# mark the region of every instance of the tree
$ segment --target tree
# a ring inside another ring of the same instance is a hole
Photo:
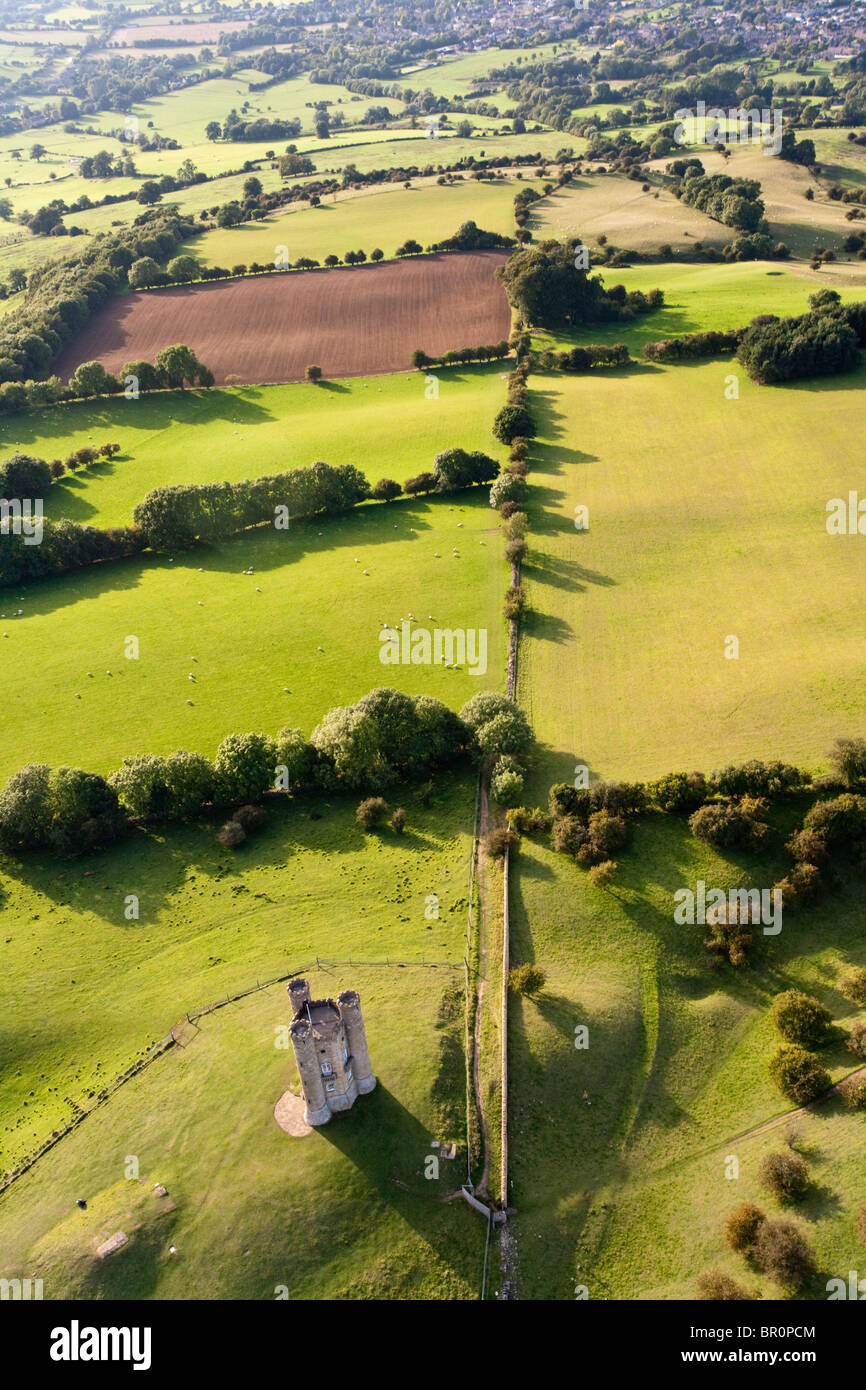
[[[379,263],[384,257],[384,253],[381,248],[374,248],[370,257],[371,261]]]
[[[522,996],[533,997],[540,993],[546,982],[546,973],[539,967],[527,962],[509,970],[508,977],[508,986],[511,991]]]
[[[356,810],[356,823],[368,831],[373,829],[388,813],[388,804],[381,796],[365,798],[359,804]]]
[[[200,266],[193,256],[182,255],[172,259],[168,264],[167,269],[168,274],[172,280],[179,283],[192,281],[200,276]]]
[[[263,192],[263,187],[260,179],[256,176],[250,176],[244,180],[243,189],[244,198],[256,198]]]
[[[179,750],[164,760],[163,776],[168,798],[169,811],[173,819],[184,820],[197,813],[202,805],[210,801],[214,794],[214,767],[203,755]]]
[[[523,479],[512,474],[506,473],[497,477],[490,490],[490,505],[495,508],[501,507],[504,503],[513,502],[519,504],[525,503],[528,493],[527,483]]]
[[[128,276],[130,286],[135,289],[148,287],[158,282],[162,273],[159,265],[153,258],[146,256],[133,262],[129,269]]]
[[[48,807],[50,818],[49,840],[50,846],[62,854],[75,854],[107,844],[118,838],[126,826],[126,819],[120,808],[117,794],[103,777],[71,767],[59,767],[50,776]]]
[[[527,409],[523,406],[512,404],[507,404],[498,411],[493,424],[493,433],[500,442],[509,446],[515,438],[532,439],[536,432],[532,417]]]
[[[43,497],[50,485],[51,479],[51,470],[45,460],[25,454],[13,454],[0,465],[0,498],[9,499],[30,499]]]
[[[396,833],[401,834],[404,832],[407,818],[405,809],[401,807],[396,807],[391,818],[392,826]]]
[[[276,777],[276,747],[274,738],[263,734],[249,733],[229,735],[220,745],[214,760],[215,788],[218,799],[223,802],[258,802],[265,790],[274,789]]]
[[[416,240],[409,238],[396,251],[396,256],[402,256],[422,253],[423,247]]]
[[[741,849],[753,847],[761,842],[768,834],[768,827],[762,816],[766,813],[766,804],[758,798],[744,797],[739,802],[727,803],[709,803],[693,813],[688,822],[691,833],[697,838],[718,847]]]
[[[34,160],[38,163],[47,153],[46,147],[40,143],[35,143],[31,146],[30,153],[30,158]]]
[[[522,709],[507,697],[491,691],[483,691],[474,696],[460,709],[459,718],[470,731],[475,751],[479,757],[497,758],[508,753],[517,757],[527,752],[532,742],[532,730]]]
[[[151,180],[147,180],[141,184],[137,196],[137,201],[142,204],[147,205],[153,205],[161,200],[162,194],[158,182]]]
[[[317,111],[315,122],[315,130],[316,136],[320,139],[327,139],[330,135],[330,120],[327,111],[321,109]]]
[[[783,1044],[771,1057],[768,1067],[771,1078],[782,1093],[798,1105],[807,1104],[830,1088],[831,1080],[829,1074],[814,1054],[795,1044]]]
[[[194,384],[201,371],[201,365],[192,350],[185,344],[176,344],[160,350],[155,359],[154,366],[160,377],[163,384],[168,387],[184,389],[184,383]]]
[[[216,216],[217,225],[222,228],[235,226],[243,221],[243,213],[239,203],[235,199],[219,207]]]
[[[776,1027],[787,1041],[809,1049],[826,1043],[832,1019],[830,1012],[816,999],[796,989],[791,989],[778,995],[771,1006],[771,1017]]]
[[[402,494],[402,489],[399,483],[391,479],[382,478],[373,487],[370,494],[372,500],[390,501]]]
[[[107,372],[102,363],[98,361],[92,361],[79,365],[70,381],[70,388],[76,396],[87,397],[106,394],[117,389],[118,383],[116,378]]]
[[[307,380],[310,382],[317,383],[322,379],[322,370],[320,366],[314,364],[307,366],[305,375]]]
[[[186,184],[191,184],[195,178],[198,171],[194,163],[191,158],[187,157],[178,168],[177,177],[180,182]]]
[[[221,135],[221,127],[219,122],[215,121],[209,121],[205,128],[205,132],[207,140],[215,141],[219,139]]]
[[[48,842],[49,824],[48,811],[50,767],[45,764],[27,764],[11,777],[0,794],[0,841],[7,849],[34,849],[45,847]]]

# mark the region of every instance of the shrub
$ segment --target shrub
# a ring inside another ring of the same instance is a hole
[[[730,1213],[724,1224],[724,1236],[729,1247],[735,1251],[742,1252],[751,1248],[761,1225],[766,1221],[766,1216],[755,1204],[744,1202]]]
[[[698,1298],[703,1301],[752,1301],[756,1296],[718,1269],[713,1269],[700,1275],[697,1280]]]
[[[866,839],[866,797],[846,793],[828,801],[819,801],[807,812],[803,822],[803,829],[816,832],[830,851],[839,850],[854,855],[862,852],[863,844]]]
[[[490,858],[495,859],[504,857],[506,850],[516,850],[519,844],[519,836],[508,826],[503,827],[494,827],[487,835],[487,851]]]
[[[618,866],[616,861],[608,859],[594,865],[589,869],[589,877],[593,885],[601,889],[606,889],[613,883]]]
[[[866,740],[860,738],[854,739],[838,738],[835,743],[829,759],[834,770],[849,786],[857,783],[866,778]]]
[[[862,967],[855,970],[848,976],[841,981],[839,988],[845,996],[862,1007],[866,1007],[866,967]]]
[[[797,1288],[814,1276],[816,1269],[815,1257],[800,1229],[792,1223],[784,1221],[773,1222],[765,1221],[759,1228],[751,1254],[758,1267],[767,1275],[786,1287]]]
[[[771,1008],[771,1017],[776,1027],[787,1041],[808,1048],[820,1046],[826,1041],[832,1020],[830,1012],[816,999],[796,989],[791,989],[777,996]]]
[[[236,848],[246,840],[246,833],[242,825],[237,820],[233,819],[222,826],[217,835],[218,842],[226,848]]]
[[[861,1207],[855,1225],[855,1232],[862,1245],[866,1246],[866,1207]]]
[[[689,820],[689,828],[695,837],[720,848],[737,849],[752,848],[761,842],[768,830],[766,823],[760,818],[766,810],[765,804],[760,800],[744,796],[741,801],[734,803],[708,803],[692,814]]]
[[[532,997],[538,994],[543,988],[546,982],[545,972],[538,966],[528,963],[524,963],[509,970],[508,979],[509,990],[519,995]]]
[[[311,364],[306,367],[305,375],[307,380],[314,383],[321,381],[322,377],[322,369],[319,365]]]
[[[516,538],[506,542],[504,549],[504,557],[509,564],[514,565],[518,564],[522,560],[526,553],[527,547],[525,540],[521,538]]]
[[[628,835],[627,823],[621,815],[611,815],[607,810],[600,810],[589,817],[587,829],[587,839],[578,852],[577,857],[579,863],[599,864],[611,858],[612,852],[625,846]]]
[[[647,791],[652,801],[664,811],[670,813],[692,811],[704,801],[706,796],[706,781],[704,775],[699,772],[689,773],[680,772],[668,774],[647,785]]]
[[[363,799],[359,804],[356,810],[356,823],[368,831],[374,828],[388,813],[388,803],[380,796],[374,796]]]
[[[840,1098],[847,1109],[866,1109],[866,1077],[851,1077],[842,1082],[839,1089]]]
[[[261,733],[231,734],[220,744],[214,759],[217,798],[226,803],[254,803],[260,801],[263,792],[274,786],[276,760],[274,739]]]
[[[503,613],[504,618],[509,621],[518,617],[525,607],[526,601],[526,594],[522,585],[511,585],[506,592]]]
[[[518,806],[524,789],[524,778],[520,772],[508,767],[498,771],[498,764],[493,773],[491,781],[491,792],[494,800],[504,807],[510,808]]]
[[[826,1091],[831,1084],[829,1074],[815,1055],[797,1044],[783,1044],[771,1057],[768,1067],[771,1078],[783,1094],[799,1105],[805,1105]]]
[[[259,806],[248,804],[237,809],[234,813],[232,819],[239,824],[246,834],[254,833],[264,827],[267,820],[267,814],[264,809]]]
[[[802,1158],[792,1153],[779,1152],[765,1155],[758,1167],[758,1179],[782,1202],[795,1202],[804,1194],[810,1185],[810,1178],[808,1166]]]
[[[394,830],[400,835],[404,832],[407,818],[405,809],[401,807],[396,807],[391,818],[391,823]]]
[[[813,863],[802,863],[795,866],[791,872],[773,886],[773,890],[781,892],[783,912],[788,912],[796,909],[816,896],[821,886],[821,872]]]
[[[846,1046],[859,1057],[866,1059],[866,1023],[862,1022],[857,1022],[852,1026],[850,1034],[846,1042]]]

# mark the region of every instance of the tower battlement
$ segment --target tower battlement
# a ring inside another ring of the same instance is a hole
[[[337,998],[311,999],[308,981],[294,978],[287,988],[293,1012],[289,1033],[298,1069],[305,1106],[305,1121],[314,1126],[326,1123],[335,1112],[349,1109],[359,1094],[366,1094],[375,1087],[376,1081],[371,1068],[359,995],[354,989],[344,990]]]

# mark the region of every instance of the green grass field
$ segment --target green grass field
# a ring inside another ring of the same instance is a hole
[[[206,266],[273,262],[277,245],[286,245],[292,262],[302,255],[320,260],[332,251],[341,257],[347,249],[365,249],[368,255],[376,245],[390,258],[410,236],[426,246],[451,236],[469,218],[485,229],[510,236],[514,233],[514,196],[520,186],[511,178],[488,184],[466,182],[449,188],[432,184],[409,189],[384,187],[360,196],[303,209],[229,229],[216,229],[190,241],[184,249]],[[540,190],[537,180],[525,183]]]
[[[855,487],[864,372],[781,388],[758,388],[729,360],[679,367],[643,367],[598,375],[534,377],[531,392],[541,429],[529,509],[533,543],[524,574],[532,608],[524,642],[522,696],[546,749],[545,768],[558,781],[580,760],[601,777],[646,777],[677,769],[706,768],[756,755],[819,766],[836,735],[857,733],[866,679],[855,639],[865,563],[856,537],[827,535],[825,503]],[[589,506],[589,531],[575,531],[574,508]],[[730,374],[739,377],[739,400],[725,399]],[[725,659],[726,638],[739,639],[739,659]]]
[[[145,394],[135,401],[115,397],[69,404],[0,422],[0,457],[19,449],[51,459],[89,442],[118,441],[123,451],[114,461],[63,476],[46,498],[46,515],[107,526],[129,523],[135,506],[149,490],[160,485],[243,479],[308,466],[320,458],[334,465],[352,462],[373,480],[390,475],[400,481],[431,467],[436,453],[455,444],[505,457],[490,429],[504,391],[503,377],[511,365],[508,361],[436,371],[437,387],[418,371],[321,383]]]
[[[727,1213],[742,1200],[755,1200],[771,1217],[784,1214],[757,1182],[757,1162],[764,1153],[784,1148],[785,1126],[745,1139],[735,1137],[792,1108],[770,1083],[765,1063],[779,1041],[766,1013],[776,992],[798,987],[818,996],[841,1026],[849,1027],[859,1012],[838,990],[838,979],[866,959],[859,922],[860,883],[857,877],[843,892],[784,922],[780,936],[763,938],[749,967],[708,970],[701,942],[705,928],[675,925],[673,892],[698,880],[724,888],[774,882],[786,864],[783,842],[805,807],[785,807],[764,856],[718,856],[690,837],[682,820],[654,815],[638,821],[630,847],[619,852],[615,888],[594,889],[584,869],[525,837],[513,871],[512,958],[539,962],[548,976],[537,1002],[515,1000],[510,1011],[512,1192],[522,1299],[573,1299],[575,1284],[587,1285],[590,1299],[692,1299],[697,1275],[715,1264],[772,1300],[785,1292],[726,1250],[720,1229]],[[825,1298],[824,1281],[858,1265],[854,1223],[861,1191],[857,1174],[864,1122],[832,1101],[803,1124],[799,1150],[811,1165],[815,1188],[790,1214],[802,1223],[818,1255],[819,1278],[802,1296]],[[840,1044],[821,1053],[834,1079],[850,1071],[857,1060]],[[548,776],[537,776],[530,792],[543,801]],[[739,1179],[724,1176],[730,1155],[739,1159]],[[588,1026],[588,1047],[575,1048],[575,1030]]]
[[[507,631],[499,613],[508,574],[499,556],[498,521],[484,488],[455,496],[366,505],[348,514],[279,530],[260,528],[225,543],[171,556],[152,555],[71,574],[5,597],[0,623],[4,674],[22,722],[8,729],[6,775],[28,758],[75,761],[103,771],[131,752],[172,750],[179,744],[209,752],[232,729],[314,725],[327,707],[355,700],[374,686],[397,683],[408,691],[432,693],[456,709],[478,688],[501,683]],[[129,521],[133,504],[158,483],[236,479],[324,461],[357,464],[376,481],[387,468],[401,479],[431,466],[437,451],[453,444],[496,450],[489,428],[502,388],[498,371],[444,372],[438,401],[424,399],[423,377],[357,379],[343,391],[306,386],[200,394],[83,407],[80,430],[42,434],[29,444],[49,455],[79,441],[117,436],[127,454],[112,471],[60,490],[49,511],[104,525]],[[482,675],[457,667],[384,667],[379,659],[381,626],[411,615],[425,623],[431,613],[440,627],[488,629],[488,666]],[[140,637],[141,660],[125,661],[123,639],[130,633]],[[142,444],[118,425],[136,419]],[[178,428],[166,419],[171,406],[185,413]],[[286,419],[293,420],[294,448],[285,447]],[[53,417],[69,431],[70,413],[55,410]],[[195,656],[196,687],[187,679]]]
[[[315,996],[353,985],[361,992],[378,1088],[345,1115],[303,1139],[289,1138],[273,1121],[273,1104],[297,1078],[291,1054],[276,1045],[276,1030],[289,1021],[284,985],[277,985],[201,1019],[176,1047],[120,1090],[13,1187],[0,1204],[4,1269],[39,1265],[47,1297],[274,1298],[280,1284],[295,1298],[475,1298],[480,1284],[483,1224],[462,1204],[445,1202],[465,1176],[465,1078],[462,1059],[462,957],[473,789],[471,778],[444,778],[426,810],[407,788],[408,832],[363,835],[342,800],[317,802],[320,821],[310,822],[307,806],[275,808],[264,834],[238,854],[228,856],[205,829],[145,837],[99,857],[83,877],[83,864],[58,874],[57,863],[18,865],[4,883],[33,913],[26,927],[16,912],[3,948],[7,978],[21,977],[20,1005],[3,1011],[3,1048],[11,1074],[2,1105],[12,1124],[4,1149],[7,1164],[70,1115],[70,1104],[103,1086],[189,1010],[322,957],[338,965],[305,971]],[[458,1159],[443,1165],[438,1182],[423,1179],[430,1138],[458,1141]],[[93,1257],[96,1243],[121,1226],[131,1238],[127,1249],[105,1265]],[[118,892],[142,891],[141,923],[124,922]],[[38,1020],[26,1000],[36,992],[53,1001]],[[425,920],[425,899],[439,896],[440,919]],[[125,1181],[130,1154],[139,1161],[141,1183]],[[168,1186],[170,1203],[160,1204],[150,1190],[157,1180]],[[89,1211],[75,1213],[74,1200],[84,1192]],[[117,886],[110,899],[101,885],[106,876]],[[391,960],[408,966],[348,964]]]

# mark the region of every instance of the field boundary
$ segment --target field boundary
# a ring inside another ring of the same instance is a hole
[[[141,1073],[175,1044],[183,1046],[182,1035],[185,1027],[194,1023],[200,1018],[252,994],[291,979],[307,970],[346,966],[360,966],[368,968],[413,968],[459,970],[461,965],[450,962],[404,961],[325,960],[318,957],[264,981],[258,980],[252,985],[188,1011],[146,1054],[112,1079],[93,1099],[92,1103],[85,1107],[75,1102],[75,1111],[69,1121],[23,1159],[0,1179],[0,1195],[6,1192],[44,1156],[113,1096],[127,1082]]]

